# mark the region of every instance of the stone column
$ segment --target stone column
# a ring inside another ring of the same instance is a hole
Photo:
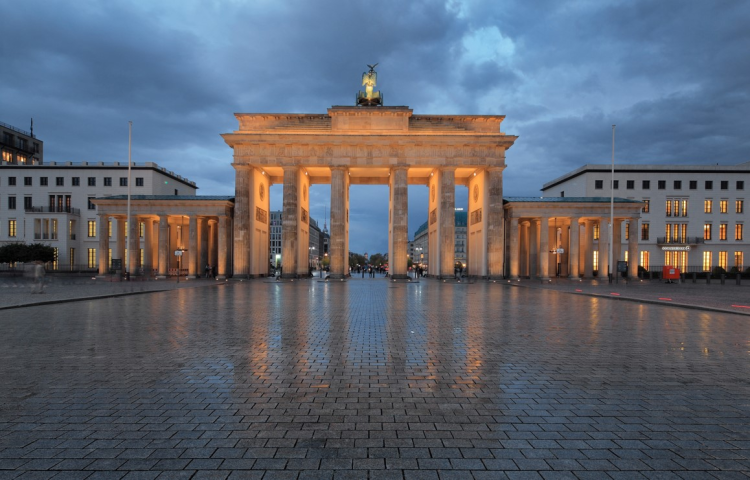
[[[584,278],[593,278],[593,243],[594,221],[589,219],[585,221],[585,250],[583,254],[584,256]]]
[[[520,257],[519,276],[530,276],[529,259],[529,248],[530,244],[529,240],[530,226],[530,221],[524,221],[519,224],[519,252]]]
[[[99,269],[99,275],[107,275],[109,267],[108,263],[109,241],[109,230],[108,225],[109,217],[105,214],[98,214],[99,220],[99,227],[98,231],[99,239],[99,253],[98,257]]]
[[[622,219],[613,219],[612,237],[613,259],[613,263],[611,269],[613,275],[618,275],[617,268],[617,264],[619,260],[624,260],[621,258],[622,224]]]
[[[227,269],[227,251],[229,235],[229,223],[226,215],[220,215],[218,221],[218,249],[217,256],[218,254],[217,267],[217,277],[220,281],[226,279]]]
[[[628,244],[628,274],[630,278],[637,278],[639,262],[638,246],[639,234],[638,222],[639,218],[634,217],[629,218],[630,226]]]
[[[154,240],[153,235],[153,220],[150,218],[145,218],[143,224],[144,222],[144,254],[143,267],[144,275],[150,276],[153,267],[152,263],[153,259],[153,244]]]
[[[391,176],[390,187],[392,190],[390,210],[392,213],[391,224],[392,222],[392,242],[393,250],[389,255],[389,263],[390,275],[392,279],[408,279],[408,167],[397,166],[391,169]]]
[[[128,238],[127,242],[128,246],[128,271],[131,276],[136,275],[138,268],[140,253],[140,242],[139,229],[140,221],[137,216],[133,215],[128,221]]]
[[[579,279],[579,261],[580,239],[580,232],[579,217],[570,217],[570,229],[568,250],[569,254],[568,258],[569,260],[569,278],[574,279]]]
[[[188,224],[189,234],[188,239],[188,276],[195,279],[198,274],[198,242],[197,215],[193,214],[190,214]]]
[[[218,260],[217,257],[217,242],[216,235],[217,221],[213,218],[207,221],[208,239],[208,243],[207,247],[208,251],[208,263],[212,268],[216,268]]]
[[[532,219],[529,223],[529,277],[532,278],[539,276],[539,219]]]
[[[116,218],[116,252],[114,256],[113,254],[113,259],[117,259],[121,260],[121,273],[124,274],[127,267],[126,262],[126,257],[125,226],[126,220],[124,216],[120,216]]]
[[[157,278],[163,279],[167,277],[168,273],[170,255],[169,246],[169,235],[168,216],[165,214],[159,214],[159,224],[158,247],[158,271]]]
[[[251,234],[253,233],[250,229],[250,204],[251,166],[245,165],[233,164],[236,171],[235,176],[234,236],[234,252],[233,259],[235,276],[245,276],[249,275],[250,256]]]
[[[603,217],[599,219],[599,260],[598,277],[601,279],[608,279],[608,242],[609,234],[608,219]]]
[[[510,221],[510,280],[519,280],[519,218],[512,217]]]
[[[209,263],[208,246],[208,234],[209,230],[208,219],[202,216],[199,220],[199,242],[200,244],[199,249],[200,253],[199,272],[199,276],[204,277],[205,275],[205,266]]]
[[[348,170],[346,167],[335,166],[331,168],[331,223],[329,244],[330,266],[330,277],[333,279],[340,279],[345,278],[348,273],[348,246],[346,243],[346,225],[347,221],[346,217],[349,205],[347,182]]]
[[[438,241],[440,259],[440,278],[453,278],[455,266],[455,168],[451,167],[441,168],[441,195],[439,203],[440,213],[439,212],[440,230],[440,235]]]
[[[282,237],[282,276],[286,278],[296,278],[299,250],[298,228],[299,216],[298,194],[299,168],[295,166],[284,166],[283,183]]]
[[[540,249],[539,253],[540,265],[540,277],[542,281],[549,281],[549,260],[550,256],[549,233],[549,217],[541,217],[540,224]]]
[[[492,167],[487,169],[488,187],[488,200],[489,208],[487,221],[488,263],[488,278],[493,279],[498,279],[503,277],[504,260],[504,217],[503,194],[502,172],[505,167]]]

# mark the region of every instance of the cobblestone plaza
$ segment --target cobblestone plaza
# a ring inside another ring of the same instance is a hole
[[[240,282],[128,296],[0,310],[0,478],[492,478],[743,478],[750,469],[749,317],[494,284],[391,283],[381,279],[344,282]]]

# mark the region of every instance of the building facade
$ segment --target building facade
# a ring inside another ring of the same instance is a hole
[[[463,269],[467,269],[467,212],[460,208],[456,208],[454,216],[455,220],[454,224],[455,230],[454,253],[454,265],[460,264]],[[428,229],[428,223],[424,222],[415,232],[413,241],[410,244],[410,255],[414,264],[417,264],[424,268],[425,273],[429,275],[429,252]]]
[[[53,162],[43,163],[40,156],[39,161],[22,163],[0,162],[0,243],[20,242],[50,244],[56,251],[56,260],[51,268],[60,270],[98,269],[100,225],[99,212],[94,201],[97,197],[126,195],[128,191],[128,169],[126,163],[82,162]],[[195,183],[155,164],[148,162],[133,165],[131,169],[132,195],[178,195],[195,196],[197,188]],[[108,222],[106,232],[111,236],[119,227]]]
[[[43,142],[34,136],[33,131],[26,131],[0,121],[0,164],[33,165],[43,164]]]
[[[543,197],[596,196],[609,196],[612,191],[615,196],[644,202],[639,223],[631,227],[623,225],[618,235],[623,240],[633,232],[639,237],[639,265],[647,270],[660,271],[662,266],[675,266],[686,272],[710,272],[719,267],[727,272],[747,269],[750,246],[745,228],[748,218],[745,203],[748,197],[746,188],[750,188],[750,162],[732,166],[704,165],[616,165],[613,185],[611,181],[611,165],[585,165],[542,186]]]
[[[321,230],[317,222],[314,218],[310,217],[309,222],[310,231],[308,249],[308,268],[313,269],[318,269],[324,257],[327,253],[327,245],[328,235],[326,229]],[[269,261],[272,268],[276,269],[281,267],[282,263],[282,246],[283,242],[282,229],[282,211],[279,210],[271,212],[270,219],[270,243],[269,247],[270,255]]]

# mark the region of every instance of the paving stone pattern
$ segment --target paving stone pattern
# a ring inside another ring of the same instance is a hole
[[[249,282],[0,311],[0,478],[158,478],[371,479],[745,478],[750,468],[750,335],[747,316],[634,303],[496,284],[451,285],[434,282],[395,285],[380,278],[329,284],[309,281],[278,284]]]

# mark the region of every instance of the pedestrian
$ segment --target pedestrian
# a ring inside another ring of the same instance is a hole
[[[34,284],[32,288],[32,293],[44,294],[44,287],[45,269],[41,261],[36,261],[34,269]]]
[[[206,278],[210,278],[211,272],[212,270],[210,265],[208,264],[206,264],[205,269],[205,276]]]

